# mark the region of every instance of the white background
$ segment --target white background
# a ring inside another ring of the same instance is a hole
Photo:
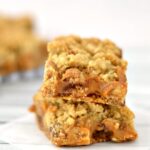
[[[0,0],[0,13],[7,14],[15,15],[28,14],[32,14],[38,24],[38,28],[42,35],[49,37],[53,37],[60,34],[79,34],[85,36],[97,36],[101,38],[109,38],[111,39],[123,47],[128,46],[150,46],[150,0]]]

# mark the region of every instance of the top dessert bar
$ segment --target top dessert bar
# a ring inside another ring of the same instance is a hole
[[[45,65],[44,83],[41,88],[44,97],[48,97],[52,96],[57,97],[61,96],[68,100],[79,99],[84,97],[84,101],[89,101],[99,103],[119,105],[124,105],[124,100],[127,90],[127,83],[125,74],[127,63],[126,61],[122,59],[122,53],[121,49],[117,47],[114,43],[108,40],[102,40],[95,38],[82,38],[75,36],[66,36],[57,38],[48,44],[48,51],[49,55],[47,61]]]

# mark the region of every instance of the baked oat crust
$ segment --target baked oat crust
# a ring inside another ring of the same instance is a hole
[[[82,38],[74,36],[69,36],[65,37],[61,37],[56,39],[48,44],[48,51],[49,55],[45,66],[44,83],[41,89],[43,96],[47,97],[52,96],[60,96],[65,97],[69,99],[87,97],[87,99],[92,97],[94,101],[99,103],[104,102],[102,103],[117,104],[123,105],[125,97],[127,90],[127,83],[125,74],[127,63],[126,61],[122,59],[122,52],[115,44],[108,40],[103,41],[95,38]]]

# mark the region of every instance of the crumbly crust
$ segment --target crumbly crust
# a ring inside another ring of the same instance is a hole
[[[63,96],[71,98],[89,97],[94,99],[98,102],[102,100],[111,104],[124,104],[124,98],[126,94],[127,90],[127,85],[125,73],[126,69],[127,62],[122,59],[121,51],[115,44],[108,40],[101,41],[101,40],[94,38],[82,38],[75,36],[69,36],[65,37],[61,37],[56,39],[48,44],[48,50],[49,56],[46,62],[45,69],[44,79],[44,83],[41,89],[43,96],[47,97],[52,96]]]
[[[34,103],[35,107],[34,111],[36,112],[37,119],[41,129],[45,132],[48,137],[55,145],[60,146],[67,146],[88,145],[94,143],[106,141],[121,142],[130,140],[134,140],[137,138],[137,134],[133,126],[133,121],[134,115],[125,105],[124,107],[98,104],[87,102],[88,103],[82,102],[67,101],[62,98],[54,98],[44,99],[39,92],[34,98]]]

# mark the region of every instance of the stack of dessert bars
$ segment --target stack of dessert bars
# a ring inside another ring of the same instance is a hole
[[[48,51],[49,55],[45,65],[44,80],[40,89],[34,97],[34,104],[31,111],[35,111],[40,128],[44,131],[49,139],[57,146],[69,146],[88,145],[94,143],[106,141],[122,142],[127,141],[135,140],[137,137],[133,122],[134,116],[133,112],[125,105],[125,98],[127,91],[127,82],[125,74],[126,70],[127,62],[122,59],[122,52],[115,44],[108,40],[100,40],[96,38],[82,38],[75,36],[66,36],[62,37],[59,37],[48,44]]]

